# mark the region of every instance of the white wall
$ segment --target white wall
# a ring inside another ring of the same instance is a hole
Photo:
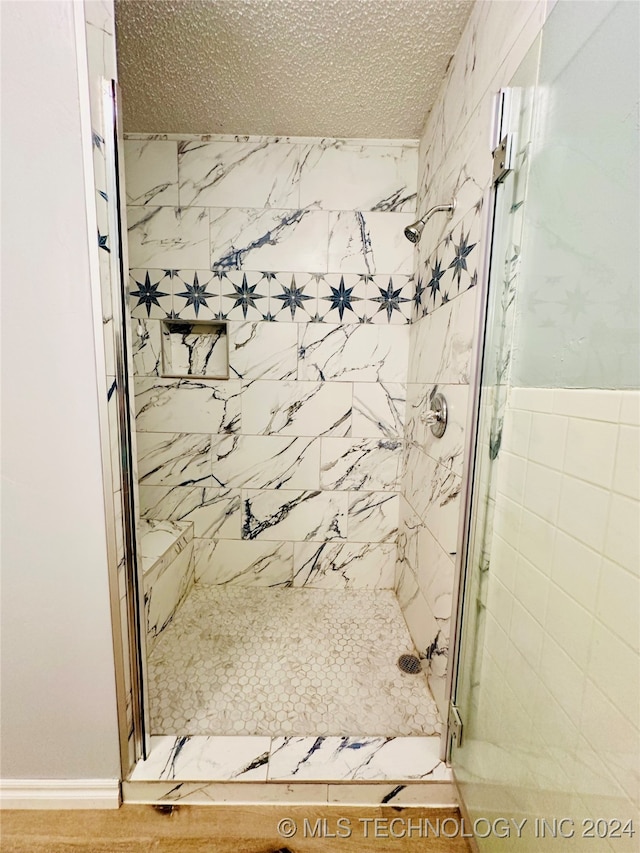
[[[118,778],[119,768],[113,657],[110,620],[97,396],[82,148],[80,106],[89,93],[79,91],[72,1],[52,0],[45,2],[2,2],[2,180],[3,184],[2,297],[2,489],[2,778],[7,779]]]

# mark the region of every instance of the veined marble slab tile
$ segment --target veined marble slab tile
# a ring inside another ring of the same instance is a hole
[[[331,489],[386,490],[390,491],[397,490],[399,486],[398,474],[403,445],[401,441],[392,439],[370,439],[322,438],[321,457],[320,482],[322,488]]]
[[[407,424],[405,439],[409,444],[418,446],[438,463],[453,470],[458,476],[462,474],[469,385],[425,385],[413,383],[407,387]],[[433,396],[439,392],[445,396],[448,414],[446,431],[440,439],[433,435],[427,419],[430,412]]]
[[[404,237],[404,228],[414,222],[414,215],[410,213],[383,213],[355,211],[329,212],[328,253],[328,272],[383,274],[403,273],[409,276],[413,270],[413,245]]]
[[[141,318],[131,318],[131,335],[132,357],[135,376],[158,376],[161,371],[162,363],[161,340],[160,321]]]
[[[244,539],[250,539],[300,541],[321,541],[339,539],[346,539],[346,522],[348,497],[347,492],[275,490],[243,490],[243,523],[242,534]]]
[[[406,387],[404,383],[367,383],[355,382],[353,388],[353,417],[352,436],[357,437],[376,437],[399,438],[403,437],[405,416],[406,398]]]
[[[270,742],[269,737],[215,737],[197,736],[191,737],[157,736],[151,738],[151,748],[149,758],[136,766],[130,780],[218,781],[227,780],[266,781]]]
[[[213,380],[201,381],[189,379],[167,379],[140,377],[135,380],[136,410],[136,429],[140,432],[232,433],[238,431],[240,425],[241,385],[239,380],[225,382]]]
[[[355,491],[349,493],[348,524],[348,541],[368,543],[391,542],[395,544],[398,532],[399,502],[399,496],[388,491],[376,492],[367,492]]]
[[[391,805],[395,807],[414,806],[426,806],[455,807],[458,803],[458,799],[454,785],[450,782],[436,781],[423,783],[402,783],[397,785],[367,784],[328,784],[328,802],[334,804],[344,804],[370,806],[375,805]]]
[[[400,559],[396,572],[398,578],[396,590],[397,599],[415,647],[422,658],[428,654],[433,657],[439,651],[433,647],[437,642],[440,630],[440,626],[431,612],[425,596],[420,589],[416,578],[408,562]],[[423,659],[423,670],[428,666]]]
[[[178,192],[178,174],[177,143],[173,141],[149,140],[124,140],[124,149],[127,205],[179,205]]]
[[[258,489],[300,488],[305,489],[319,489],[320,439],[283,436],[230,435],[212,437],[212,473],[214,481],[223,487],[230,488],[244,487]]]
[[[293,586],[300,587],[326,589],[393,589],[396,549],[395,544],[361,543],[306,542],[294,544],[294,569]]]
[[[238,782],[209,783],[203,782],[137,782],[123,781],[123,801],[132,804],[176,803],[194,805],[207,805],[223,803],[232,804],[274,804],[287,803],[292,805],[327,804],[327,785],[307,783],[293,785],[284,783]],[[386,785],[380,796],[390,789]],[[408,792],[403,798],[408,800]],[[367,791],[373,786],[367,785]],[[340,796],[338,791],[333,796]]]
[[[289,542],[276,542],[248,540],[206,540],[195,540],[196,548],[196,579],[201,584],[219,584],[252,587],[287,587],[292,585],[293,565],[293,544]]]
[[[199,208],[161,207],[142,207],[130,206],[127,211],[128,225],[128,245],[129,263],[132,268],[179,269],[183,268],[196,269],[210,269],[209,244],[209,223],[208,210]]]
[[[259,380],[244,385],[242,392],[242,432],[252,434],[270,434],[308,436],[331,435],[345,436],[349,434],[351,426],[352,389],[350,385],[312,381],[265,381]]]
[[[374,780],[435,779],[450,780],[450,772],[439,758],[440,737],[359,738],[355,737],[299,738],[273,738],[269,760],[269,780],[285,779],[298,780],[306,779],[319,781],[341,779],[351,779]]]
[[[410,326],[411,332],[411,346],[407,381],[421,383],[468,384],[469,380],[475,327],[477,288],[474,287]]]
[[[137,448],[140,483],[147,485],[214,485],[211,476],[211,435],[176,433],[141,433],[137,434]]]
[[[415,210],[417,163],[417,150],[413,148],[354,145],[336,143],[332,145],[311,145],[303,147],[300,171],[300,207],[313,206],[328,210],[402,211],[411,213]]]
[[[152,520],[142,518],[138,525],[138,532],[140,539],[140,551],[142,559],[143,573],[153,566],[168,550],[172,548],[183,535],[192,526],[188,523],[159,519]],[[192,530],[188,539],[194,538]]]
[[[222,379],[226,381],[228,377],[228,347],[225,324],[218,322],[207,324],[195,324],[188,320],[161,325],[161,331],[163,352],[162,363],[162,375],[168,377],[187,377],[195,379]]]
[[[230,375],[246,380],[265,379],[278,380],[295,379],[297,370],[297,326],[293,323],[276,324],[267,322],[230,322],[228,326],[229,344],[229,367]]]
[[[299,208],[299,175],[300,145],[265,141],[244,143],[217,140],[209,142],[191,141],[184,140],[178,144],[178,162],[180,178],[180,204],[206,207],[275,208]]]
[[[178,555],[168,560],[171,552],[167,553],[167,558],[158,570],[155,566],[144,576],[144,597],[147,644],[147,653],[150,654],[160,634],[172,620],[176,612],[194,584],[194,544],[191,540]]]
[[[329,326],[312,323],[300,327],[300,338],[298,380],[331,380],[351,382],[404,382],[406,377],[410,326],[383,326],[363,324],[359,325]]]
[[[461,478],[450,469],[438,464],[418,448],[411,447],[408,454],[408,468],[405,479],[405,493],[409,501],[447,553],[455,554],[457,546],[457,534],[461,485]]]
[[[140,508],[142,517],[148,519],[165,519],[192,522],[194,527],[194,536],[200,538],[214,538],[239,539],[241,534],[240,509],[240,491],[236,489],[153,486],[141,485],[139,489]]]
[[[316,210],[283,209],[209,208],[211,250],[210,265],[212,269],[239,270],[277,270],[284,271],[311,270],[318,272],[327,272],[328,213]]]

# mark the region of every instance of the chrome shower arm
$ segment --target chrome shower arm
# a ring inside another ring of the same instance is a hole
[[[431,208],[417,221],[404,229],[404,233],[407,239],[414,244],[419,242],[426,222],[436,213],[441,212],[447,212],[452,215],[456,206],[455,198],[450,204],[435,205]]]

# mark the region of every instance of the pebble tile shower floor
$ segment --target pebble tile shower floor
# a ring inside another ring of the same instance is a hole
[[[149,690],[152,734],[195,735],[345,735],[398,736],[439,734],[443,728],[424,676],[403,674],[396,665],[400,653],[416,653],[393,592],[385,590],[282,590],[196,585],[160,638],[149,658]]]

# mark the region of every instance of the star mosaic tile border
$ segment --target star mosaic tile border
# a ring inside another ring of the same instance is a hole
[[[410,322],[413,299],[413,279],[407,275],[328,274],[206,270],[194,269],[131,269],[130,273],[129,294],[132,317],[147,319],[197,319],[284,322],[406,324]]]

